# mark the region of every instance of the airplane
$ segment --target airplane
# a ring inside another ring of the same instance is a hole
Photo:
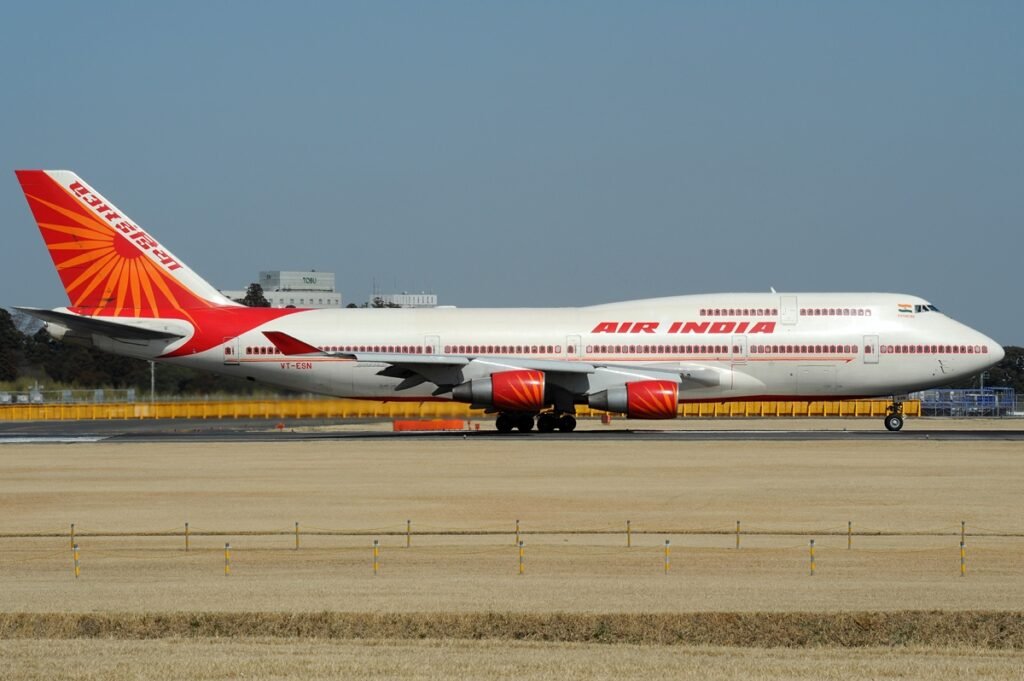
[[[904,424],[901,394],[949,383],[991,367],[1004,357],[1004,349],[989,337],[946,316],[927,300],[913,295],[884,293],[743,293],[687,295],[569,308],[509,309],[315,309],[247,307],[230,300],[72,171],[20,170],[15,172],[68,296],[69,305],[52,309],[17,308],[43,321],[51,337],[125,356],[187,366],[287,389],[341,397],[389,401],[456,400],[494,413],[497,431],[574,431],[577,404],[642,420],[676,418],[679,403],[748,400],[828,400],[891,396],[884,426],[898,432]]]

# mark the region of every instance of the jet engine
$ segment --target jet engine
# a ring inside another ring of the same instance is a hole
[[[454,387],[452,393],[455,400],[472,404],[492,406],[503,412],[539,412],[545,405],[545,377],[543,372],[534,370],[514,370],[493,373],[489,378],[474,379]]]
[[[625,413],[629,418],[640,419],[668,419],[677,417],[678,393],[678,384],[672,381],[656,380],[647,380],[627,383],[622,386],[618,386],[590,395],[588,399],[589,406],[597,409],[619,413]]]

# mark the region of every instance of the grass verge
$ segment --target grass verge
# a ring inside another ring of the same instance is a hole
[[[434,639],[511,640],[574,643],[609,643],[770,648],[775,647],[817,647],[920,646],[1024,650],[1024,612],[1000,611],[896,611],[888,612],[816,613],[738,613],[586,614],[564,613],[407,613],[385,614],[329,612],[305,613],[244,612],[90,613],[0,613],[0,639],[70,639],[253,638],[380,639],[403,640]]]

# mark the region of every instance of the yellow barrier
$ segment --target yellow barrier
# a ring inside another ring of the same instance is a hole
[[[251,418],[284,419],[319,418],[330,419],[369,418],[478,418],[486,416],[483,411],[471,409],[465,404],[453,402],[382,402],[366,400],[332,399],[288,400],[276,400],[110,403],[23,404],[0,405],[0,421],[153,419],[228,419]],[[883,417],[890,402],[886,400],[812,401],[811,402],[755,401],[688,403],[679,405],[679,416],[693,418],[740,417]],[[920,401],[906,401],[903,414],[910,416],[920,416]],[[605,412],[577,406],[577,414],[582,417],[598,417]]]

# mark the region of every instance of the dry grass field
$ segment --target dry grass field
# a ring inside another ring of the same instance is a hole
[[[81,551],[81,578],[74,579],[67,537],[0,537],[0,613],[312,613],[506,613],[527,615],[736,612],[756,613],[902,611],[1024,611],[1024,452],[1018,442],[841,442],[605,442],[472,438],[215,445],[151,444],[7,445],[0,448],[0,534],[59,533],[75,522]],[[924,678],[1019,678],[1024,660],[1020,648],[935,647],[779,650],[647,645],[432,639],[432,644],[404,640],[224,639],[197,637],[146,641],[48,638],[0,640],[10,678],[36,678],[46,672],[45,651],[57,649],[89,664],[66,666],[58,677],[103,679],[142,676],[168,678],[390,678],[516,676],[528,678],[630,678],[660,673],[682,678],[824,678],[908,676]],[[179,531],[187,520],[195,533],[187,554],[181,537],[92,537],[89,533]],[[526,574],[520,575],[513,533],[516,518],[523,529]],[[959,577],[960,520],[967,521],[967,577]],[[907,536],[856,536],[847,550],[847,520],[860,532],[899,532]],[[382,541],[380,572],[372,574],[371,539]],[[816,538],[817,572],[810,577],[807,541]],[[232,575],[224,577],[223,542],[232,544]],[[364,530],[362,536],[316,536],[321,530]],[[483,529],[504,534],[468,537],[443,532]],[[139,672],[141,660],[158,660],[165,672]],[[405,549],[405,520],[422,533]],[[671,540],[671,570],[664,572],[663,540]],[[304,532],[297,552],[291,533],[297,520]],[[633,548],[626,549],[625,520],[632,520]],[[735,550],[735,520],[748,533]],[[616,531],[607,535],[572,534],[576,529]],[[245,532],[281,530],[280,536],[249,536]]]
[[[875,679],[941,679],[945,681],[1016,680],[1024,673],[1024,662],[1018,652],[954,648],[776,649],[540,643],[448,640],[412,641],[346,641],[206,638],[195,640],[122,641],[118,640],[0,641],[5,677],[24,681],[134,679],[197,681],[229,679],[351,679],[357,681],[380,679],[422,680],[499,678],[544,681],[587,680],[644,681],[659,679],[714,681],[741,679],[753,681]]]

